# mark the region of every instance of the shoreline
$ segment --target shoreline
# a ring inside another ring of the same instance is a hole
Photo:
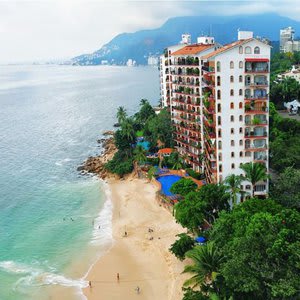
[[[107,199],[112,202],[112,227],[113,243],[111,248],[99,258],[88,270],[84,280],[91,281],[92,287],[83,289],[83,293],[88,300],[100,299],[131,299],[136,296],[142,299],[170,299],[178,300],[182,299],[181,286],[186,277],[180,274],[183,270],[184,262],[179,261],[168,249],[175,239],[175,235],[186,231],[175,221],[171,213],[161,206],[156,199],[157,186],[142,179],[137,179],[130,175],[126,179],[122,180],[109,177],[107,183],[111,191],[111,199]],[[136,294],[135,289],[138,285],[141,290],[140,295]],[[153,233],[148,232],[149,228],[153,229]],[[117,281],[117,272],[121,278]],[[127,232],[127,238],[123,235]]]

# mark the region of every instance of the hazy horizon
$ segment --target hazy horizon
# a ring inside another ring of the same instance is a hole
[[[151,29],[159,27],[170,18],[184,16],[231,16],[252,15],[266,13],[276,13],[300,22],[300,8],[296,0],[282,1],[237,1],[173,1],[166,0],[160,1],[130,1],[126,0],[112,1],[79,1],[73,2],[69,0],[40,0],[33,2],[21,0],[9,1],[0,1],[0,64],[26,63],[57,60],[66,60],[78,55],[91,53],[99,49],[117,35],[126,32],[133,32],[145,29]]]

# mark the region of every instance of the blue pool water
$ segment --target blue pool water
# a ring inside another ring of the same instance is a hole
[[[157,178],[157,182],[158,180],[161,184],[162,188],[162,193],[165,195],[169,196],[173,196],[174,194],[170,192],[170,190],[171,186],[182,178],[181,176],[175,175],[168,175],[164,176],[161,176]]]
[[[141,145],[146,151],[148,151],[150,147],[150,143],[147,141],[141,141],[137,143],[137,145]]]

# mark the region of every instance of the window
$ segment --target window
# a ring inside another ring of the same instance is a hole
[[[243,90],[241,89],[239,89],[239,95],[242,96],[243,94]]]
[[[239,82],[243,82],[243,76],[241,74],[239,77]]]
[[[221,104],[217,104],[217,111],[220,112],[221,112]]]
[[[230,104],[230,109],[234,109],[234,103],[232,101]]]
[[[240,146],[243,146],[243,140],[240,140],[239,143]]]
[[[239,63],[239,68],[242,69],[243,67],[243,62],[241,60]]]
[[[241,45],[239,48],[239,54],[243,54],[243,47]]]
[[[242,109],[243,107],[243,103],[241,102],[239,102],[239,108]]]
[[[220,129],[218,129],[218,137],[222,137],[222,130]]]
[[[234,122],[234,116],[232,114],[230,117],[230,121],[233,122]]]
[[[230,63],[230,68],[233,69],[234,67],[234,62],[232,60]]]
[[[233,162],[231,165],[231,169],[235,169],[235,164]]]
[[[217,65],[217,72],[220,72],[221,70],[221,64],[218,60]]]
[[[239,121],[242,122],[243,120],[243,116],[241,114],[239,117]]]
[[[230,96],[234,96],[234,90],[232,88],[230,91]]]
[[[254,54],[260,54],[260,48],[258,46],[254,48]]]
[[[218,156],[218,160],[221,161],[222,161],[222,153],[219,153]]]
[[[234,158],[235,156],[234,152],[231,152],[231,157]]]
[[[217,118],[218,122],[218,125],[221,125],[221,116],[218,116],[218,120]]]
[[[234,76],[230,76],[230,82],[233,83],[234,81]]]
[[[219,177],[219,182],[222,182],[223,180],[223,176],[221,174]]]
[[[243,128],[241,126],[239,129],[239,133],[242,134],[243,132]]]
[[[220,76],[217,76],[217,86],[220,86],[221,84],[221,80]]]
[[[222,149],[222,141],[218,141],[218,149]]]
[[[231,134],[234,134],[234,128],[231,128]]]
[[[240,151],[239,156],[242,157],[243,157],[243,153],[244,152]]]
[[[222,172],[222,165],[219,165],[219,172]]]
[[[251,54],[251,47],[247,46],[246,48],[245,46],[245,53],[247,54]]]
[[[234,140],[231,140],[231,146],[235,146],[235,144]]]
[[[252,189],[251,188],[251,186],[250,185],[246,185],[245,189],[248,190]]]
[[[247,157],[251,157],[251,152],[247,151],[246,153],[245,151],[245,156]]]
[[[221,98],[221,91],[219,89],[217,92],[217,99],[220,100]]]

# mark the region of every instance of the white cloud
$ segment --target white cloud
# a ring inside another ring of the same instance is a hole
[[[295,1],[290,0],[284,1],[212,1],[176,1],[172,0],[153,1],[141,0],[137,1],[123,0],[90,1],[64,0],[50,0],[28,1],[24,0],[8,1],[0,1],[0,62],[28,61],[64,57],[70,57],[84,53],[88,53],[98,49],[116,35],[123,32],[131,32],[142,29],[149,29],[161,26],[169,17],[188,15],[223,15],[248,14],[262,12],[276,12],[300,20],[300,9]]]

